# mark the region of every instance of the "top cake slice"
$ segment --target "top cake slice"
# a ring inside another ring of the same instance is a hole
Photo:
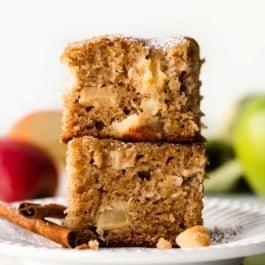
[[[157,141],[180,142],[191,142],[201,139],[200,129],[202,112],[200,110],[200,84],[199,75],[202,62],[199,52],[199,46],[193,39],[185,37],[176,37],[165,39],[140,39],[118,36],[103,36],[71,44],[66,48],[62,56],[62,60],[72,72],[73,82],[70,88],[64,95],[64,109],[62,141],[67,142],[73,138],[88,135],[100,138],[109,138],[127,141]]]

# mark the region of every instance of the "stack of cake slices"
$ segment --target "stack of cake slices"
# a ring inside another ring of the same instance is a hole
[[[64,96],[64,109],[62,141],[68,144],[67,158],[68,198],[69,205],[65,225],[78,233],[81,241],[86,242],[92,239],[97,239],[101,246],[136,246],[155,247],[161,237],[176,246],[175,239],[178,234],[187,228],[202,224],[202,206],[204,170],[206,162],[204,141],[201,135],[200,86],[199,74],[202,62],[200,57],[198,44],[192,39],[184,37],[175,37],[167,39],[141,39],[119,36],[103,36],[71,44],[63,51],[62,60],[72,72],[73,83]]]

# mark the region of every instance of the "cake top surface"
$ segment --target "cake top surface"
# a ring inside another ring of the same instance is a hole
[[[173,36],[171,37],[162,38],[160,37],[156,38],[142,39],[137,39],[140,41],[144,43],[144,45],[152,48],[165,49],[175,46],[176,46],[184,42],[185,41],[185,37],[183,36]]]
[[[99,42],[103,40],[122,40],[122,39],[130,41],[138,42],[142,43],[144,47],[150,48],[161,49],[166,50],[172,47],[177,46],[182,44],[186,41],[191,39],[191,38],[179,35],[180,36],[163,37],[145,38],[141,38],[130,36],[117,35],[113,34],[115,35],[104,35],[96,37],[92,37],[84,40],[82,41],[74,42],[67,46],[70,47],[79,47],[77,46],[82,45],[85,43],[92,43]]]

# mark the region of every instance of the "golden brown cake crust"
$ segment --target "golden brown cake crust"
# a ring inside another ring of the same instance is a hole
[[[88,135],[100,138],[113,138],[128,141],[156,141],[179,142],[191,142],[201,138],[200,131],[202,114],[200,110],[200,85],[199,74],[202,61],[199,54],[199,46],[193,39],[185,37],[178,37],[166,39],[141,39],[118,36],[105,36],[91,39],[69,45],[65,50],[62,56],[62,60],[68,67],[72,73],[74,81],[69,91],[65,93],[64,100],[65,112],[64,110],[62,141],[67,142],[73,138]]]
[[[183,144],[139,142],[135,143],[125,143],[117,140],[97,139],[93,137],[86,136],[80,138],[76,138],[68,143],[67,169],[68,181],[68,194],[69,206],[65,222],[66,226],[78,232],[81,236],[81,241],[87,241],[91,239],[98,239],[103,246],[138,246],[155,247],[158,240],[162,237],[175,245],[175,237],[186,228],[202,224],[202,195],[203,191],[202,184],[204,177],[204,167],[206,162],[203,143]]]

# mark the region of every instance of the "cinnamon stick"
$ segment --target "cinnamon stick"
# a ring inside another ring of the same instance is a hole
[[[26,218],[19,213],[18,209],[10,205],[11,204],[0,203],[0,216],[4,217],[9,221],[24,228],[25,229],[43,236],[67,248],[72,248],[76,247],[76,233],[66,228],[54,223],[50,221],[47,221],[43,219],[32,219]]]
[[[62,205],[53,203],[49,204],[40,204],[28,202],[21,202],[18,207],[19,213],[23,215],[25,217],[35,219],[41,219],[46,217],[57,218],[63,218],[65,217],[65,213],[66,207]]]

